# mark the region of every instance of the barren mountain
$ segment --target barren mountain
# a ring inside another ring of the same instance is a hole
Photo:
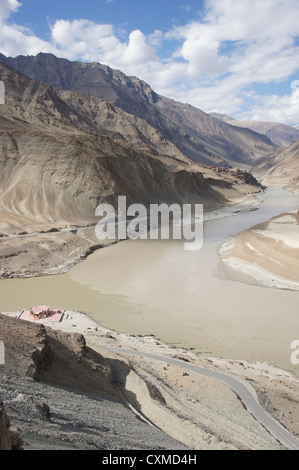
[[[163,150],[165,150],[164,140],[170,141],[184,155],[194,161],[213,165],[250,166],[255,160],[276,150],[276,146],[266,137],[249,130],[232,127],[189,105],[176,102],[172,100],[158,95],[151,89],[149,85],[135,77],[129,77],[118,71],[97,63],[91,63],[71,62],[65,59],[60,59],[50,54],[41,54],[35,56],[7,58],[0,54],[0,60],[10,65],[30,77],[43,81],[60,90],[70,90],[97,97],[102,99],[134,116],[142,119],[159,133]],[[143,132],[140,128],[141,122],[135,119],[136,130]],[[117,131],[110,121],[108,131]]]
[[[211,113],[211,117],[212,116],[222,121],[237,127],[250,129],[253,131],[263,135],[266,135],[272,142],[280,147],[285,146],[289,146],[296,142],[299,138],[299,128],[293,127],[285,124],[273,122],[264,122],[251,120],[243,121],[237,120],[226,115],[222,114],[215,113]]]
[[[267,158],[262,160],[258,165],[253,168],[253,173],[265,184],[279,184],[294,192],[299,193],[299,140],[294,144],[287,148],[283,148]]]
[[[231,172],[208,169],[191,162],[185,156],[177,154],[176,159],[152,151],[155,144],[155,130],[144,124],[145,133],[153,131],[153,135],[139,133],[139,140],[134,138],[133,131],[137,127],[130,128],[132,117],[121,110],[121,116],[111,105],[98,99],[72,92],[61,92],[41,82],[29,78],[0,63],[1,78],[6,84],[6,104],[0,107],[1,131],[1,187],[0,198],[2,211],[10,216],[34,218],[40,223],[77,224],[82,225],[94,221],[94,209],[101,201],[116,203],[118,195],[126,195],[129,202],[191,202],[195,200],[215,204],[227,201],[222,190],[232,188],[235,181],[237,193],[239,184],[253,184],[253,190],[258,190],[255,180],[240,174],[238,178]],[[121,136],[115,136],[124,146],[101,133],[103,125],[109,127],[109,119],[119,121],[123,127]]]
[[[144,121],[98,98],[69,91],[60,91],[40,81],[28,78],[11,67],[0,62],[0,77],[6,85],[6,104],[0,106],[0,230],[3,240],[1,247],[1,275],[7,277],[26,275],[53,273],[53,269],[66,270],[94,247],[99,247],[99,242],[90,231],[73,234],[70,230],[96,223],[95,210],[99,203],[106,202],[116,205],[118,196],[126,195],[128,204],[135,202],[147,204],[164,202],[191,203],[205,203],[205,208],[216,207],[244,199],[250,193],[260,191],[258,183],[250,174],[231,170],[205,167],[188,159],[169,141],[163,138],[159,132]],[[45,235],[50,230],[58,232]],[[41,234],[42,239],[35,236]],[[67,256],[72,251],[72,257]]]

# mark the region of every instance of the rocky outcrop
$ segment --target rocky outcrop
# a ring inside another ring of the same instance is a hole
[[[101,395],[118,396],[118,392],[113,384],[113,379],[110,367],[103,357],[86,347],[84,336],[75,333],[69,334],[47,328],[42,324],[35,324],[0,314],[0,337],[5,345],[5,370],[12,370],[22,376],[29,377],[37,381],[71,387],[88,392],[100,393]]]
[[[11,429],[11,425],[10,420],[8,416],[2,403],[0,403],[0,450],[8,451],[15,450],[23,450],[22,445],[22,441],[17,431]]]
[[[37,381],[40,373],[45,366],[50,355],[50,351],[49,344],[47,340],[46,331],[43,325],[31,325],[0,315],[0,323],[1,339],[5,345],[5,369],[13,370],[17,371],[20,375],[31,377]]]
[[[40,324],[35,324],[0,314],[0,337],[5,343],[6,360],[5,367],[0,368],[1,396],[6,410],[0,404],[0,450],[19,449],[21,445],[24,450],[93,450],[172,449],[186,450],[186,447],[168,436],[154,426],[149,426],[143,421],[139,420],[123,400],[123,393],[120,389],[115,374],[115,366],[119,365],[123,374],[129,374],[131,368],[119,359],[109,359],[110,354],[106,352],[108,357],[104,357],[86,345],[85,338],[82,334],[55,331]]]

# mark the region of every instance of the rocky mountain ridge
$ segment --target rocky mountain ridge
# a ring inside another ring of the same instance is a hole
[[[289,146],[296,142],[299,138],[299,128],[298,128],[281,123],[273,122],[266,122],[250,120],[242,121],[232,118],[227,115],[216,113],[211,113],[211,117],[212,116],[222,121],[234,126],[241,128],[247,128],[253,130],[253,131],[267,136],[272,142],[280,147]]]
[[[205,210],[244,200],[249,194],[261,191],[259,184],[249,173],[217,167],[211,167],[191,161],[170,141],[143,120],[96,97],[70,91],[61,91],[35,79],[31,79],[7,65],[0,62],[0,77],[6,84],[6,104],[0,106],[0,236],[1,277],[43,275],[64,272],[94,249],[104,245],[97,240],[92,226],[99,220],[94,213],[98,204],[105,202],[117,206],[119,195],[126,196],[127,204],[142,203],[147,206],[152,203],[204,203]]]
[[[181,153],[191,160],[209,165],[232,166],[242,165],[248,168],[255,160],[272,152],[278,148],[267,138],[250,130],[233,127],[213,118],[202,111],[187,104],[183,104],[159,95],[152,90],[149,85],[135,77],[129,77],[120,72],[98,63],[91,63],[71,62],[65,59],[61,59],[49,54],[40,53],[36,56],[10,58],[0,55],[0,61],[10,65],[26,75],[44,82],[60,90],[71,90],[87,95],[100,98],[134,116],[141,119],[161,134],[163,139],[169,141],[178,148]],[[135,123],[138,130],[141,122]]]
[[[71,92],[62,92],[17,72],[12,68],[0,63],[0,75],[6,83],[6,104],[0,107],[1,132],[0,163],[1,169],[1,226],[9,225],[9,218],[13,226],[18,218],[23,226],[57,223],[60,227],[71,224],[84,225],[95,221],[94,210],[100,202],[116,203],[118,195],[127,195],[128,204],[135,202],[148,204],[152,202],[204,202],[208,205],[224,204],[228,199],[223,191],[228,190],[232,196],[240,197],[243,191],[242,184],[252,186],[253,191],[259,191],[258,183],[253,179],[235,172],[212,169],[193,162],[180,153],[171,142],[167,142],[153,129],[145,126],[143,135],[133,121],[138,119],[115,109],[108,103],[92,97]],[[122,128],[118,136],[102,134],[102,125],[109,126],[109,119],[121,122]],[[132,136],[135,129],[138,139]],[[165,154],[160,152],[164,144]]]

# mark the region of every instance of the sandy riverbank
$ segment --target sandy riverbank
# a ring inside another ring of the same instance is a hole
[[[273,218],[269,221],[255,226],[247,230],[242,232],[230,241],[224,243],[219,249],[219,255],[224,264],[224,270],[229,279],[237,276],[245,282],[256,283],[264,286],[285,289],[299,290],[299,212],[290,212]]]
[[[280,422],[294,434],[299,434],[298,420],[299,406],[297,399],[299,389],[299,381],[290,373],[263,362],[254,362],[222,359],[198,356],[195,352],[189,349],[175,347],[164,343],[152,335],[146,336],[128,335],[104,328],[87,315],[80,312],[67,311],[61,322],[46,322],[44,326],[70,333],[74,332],[83,334],[88,345],[109,360],[121,359],[132,371],[126,375],[124,384],[130,403],[153,423],[173,438],[194,449],[281,449],[280,445],[245,409],[235,394],[226,386],[217,380],[190,373],[184,374],[181,368],[153,360],[114,353],[107,348],[130,349],[178,358],[237,377],[249,388],[269,414]],[[17,312],[5,314],[15,317],[19,316]]]
[[[67,229],[59,229],[53,226],[36,226],[24,232],[14,227],[3,227],[3,220],[0,224],[0,279],[7,279],[12,278],[16,279],[56,275],[67,273],[75,266],[87,258],[91,253],[119,242],[119,240],[99,240],[96,236],[95,225],[84,227],[75,227]],[[236,197],[229,203],[216,208],[205,206],[204,215],[204,221],[220,219],[232,216],[233,211],[245,211],[257,208],[261,201],[257,199],[257,193]]]

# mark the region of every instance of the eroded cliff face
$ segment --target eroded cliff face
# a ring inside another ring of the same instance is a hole
[[[28,377],[36,381],[50,384],[76,388],[85,392],[94,392],[106,396],[118,398],[119,394],[117,388],[114,383],[109,363],[100,355],[89,349],[86,345],[84,336],[76,333],[65,333],[47,328],[42,324],[35,324],[0,314],[0,337],[5,345],[6,357],[4,370],[16,372],[19,376]]]

